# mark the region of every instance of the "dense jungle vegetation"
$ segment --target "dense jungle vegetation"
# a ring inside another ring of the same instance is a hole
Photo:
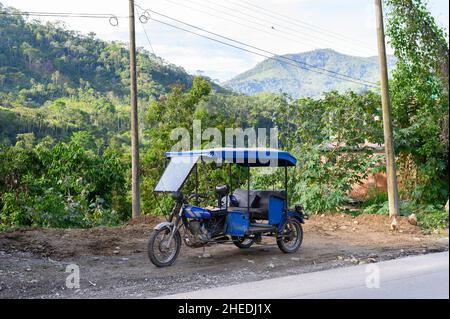
[[[26,225],[57,227],[89,227],[97,225],[116,225],[130,218],[130,151],[128,54],[125,43],[99,41],[94,34],[84,35],[68,30],[58,23],[43,23],[27,19],[0,5],[0,37],[0,229]],[[139,48],[138,57],[138,76],[140,129],[142,208],[144,214],[159,214],[170,207],[170,199],[153,195],[152,190],[164,167],[164,153],[176,142],[169,139],[172,129],[183,126],[192,132],[193,120],[201,120],[203,128],[216,127],[222,132],[228,127],[278,127],[280,147],[289,150],[298,157],[300,164],[288,175],[292,202],[302,202],[309,213],[335,211],[349,201],[349,192],[352,186],[362,181],[369,173],[383,171],[383,155],[369,145],[383,143],[380,95],[375,91],[338,93],[329,91],[321,98],[292,98],[285,94],[261,94],[251,97],[227,92],[203,77],[193,77],[183,70]],[[398,60],[391,82],[391,91],[402,214],[416,213],[421,224],[426,228],[448,227],[448,216],[443,207],[448,198],[448,37],[437,25],[421,0],[387,0],[387,36]],[[200,187],[201,192],[212,192],[213,186],[226,181],[226,171],[208,164],[201,170]],[[360,212],[387,214],[387,194],[373,191],[362,205]],[[273,187],[273,175],[261,174],[252,177],[252,187]],[[234,167],[235,180],[244,180],[246,173]],[[282,177],[275,174],[275,183],[281,185]],[[185,187],[192,187],[192,180]]]

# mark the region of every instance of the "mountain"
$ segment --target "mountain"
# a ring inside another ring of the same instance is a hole
[[[278,93],[282,91],[294,97],[299,97],[303,96],[314,97],[320,96],[324,92],[332,90],[344,91],[350,89],[360,92],[366,89],[366,86],[335,78],[300,68],[295,66],[296,62],[284,59],[266,59],[258,64],[253,68],[243,73],[224,83],[224,86],[237,92],[252,95],[262,92],[269,92]],[[297,54],[288,54],[280,56],[313,66],[318,68],[330,70],[338,73],[372,82],[377,82],[379,78],[378,58],[376,56],[372,57],[359,57],[342,54],[330,49],[320,49]],[[388,67],[391,69],[395,64],[395,60],[393,56],[388,56]]]

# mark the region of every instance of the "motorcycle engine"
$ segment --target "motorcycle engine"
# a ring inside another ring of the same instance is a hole
[[[211,239],[211,235],[205,227],[204,223],[196,220],[193,220],[188,223],[188,227],[185,230],[183,238],[186,245],[192,247],[200,247],[206,244]]]

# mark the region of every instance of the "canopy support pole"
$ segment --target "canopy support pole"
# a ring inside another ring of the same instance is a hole
[[[250,209],[249,211],[250,205],[250,167],[248,159],[247,162],[248,177],[247,182],[247,211],[249,215],[250,213]]]
[[[285,210],[287,211],[289,206],[288,205],[288,180],[287,169],[287,165],[285,165],[285,191],[286,195],[285,206]]]
[[[198,178],[198,163],[196,163],[195,166],[195,193],[198,194],[198,187],[199,183]],[[196,196],[195,199],[196,206],[198,206],[198,196]]]
[[[229,198],[232,191],[232,170],[231,163],[228,163],[228,167],[229,183],[229,193],[226,198],[226,210],[228,210],[229,204]]]
[[[230,162],[228,166],[229,183],[230,193],[232,190],[232,165]]]

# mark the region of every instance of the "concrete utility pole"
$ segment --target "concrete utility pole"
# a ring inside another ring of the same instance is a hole
[[[396,229],[397,227],[396,216],[399,216],[398,192],[395,161],[395,156],[393,140],[390,98],[389,94],[388,75],[385,42],[384,28],[382,6],[382,0],[375,0],[376,20],[377,26],[378,48],[380,71],[381,86],[382,106],[384,137],[386,160],[387,186],[388,190],[389,214],[391,218],[391,228]]]
[[[129,37],[130,45],[129,43],[130,57],[130,72],[131,88],[130,92],[131,108],[131,147],[132,169],[132,217],[135,218],[140,216],[140,194],[139,171],[139,149],[138,126],[137,94],[136,64],[136,54],[135,31],[135,27],[134,0],[129,0]]]

